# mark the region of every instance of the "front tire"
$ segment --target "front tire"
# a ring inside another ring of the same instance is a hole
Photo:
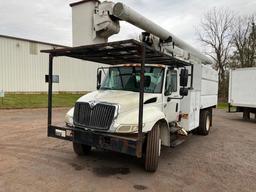
[[[209,134],[211,126],[212,122],[211,124],[212,119],[211,115],[212,113],[208,110],[202,110],[200,113],[200,120],[199,127],[197,131],[197,132],[199,135],[203,135],[205,136]]]
[[[160,149],[160,127],[159,123],[157,123],[148,134],[147,139],[146,145],[145,162],[144,161],[145,170],[149,172],[154,172],[157,170],[158,166],[159,157]]]
[[[75,153],[79,156],[83,156],[89,154],[91,151],[91,146],[86,145],[78,143],[73,142],[73,149]]]

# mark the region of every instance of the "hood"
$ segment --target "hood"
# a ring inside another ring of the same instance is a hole
[[[126,91],[110,90],[99,90],[90,93],[81,97],[77,102],[87,102],[91,101],[104,102],[116,104],[119,104],[120,106],[120,112],[123,112],[131,110],[135,108],[138,108],[139,102],[139,93],[137,92]],[[152,98],[158,97],[158,102],[161,97],[161,94],[156,94],[144,93],[144,102]]]

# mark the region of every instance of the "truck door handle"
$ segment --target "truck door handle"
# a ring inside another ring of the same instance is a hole
[[[167,102],[170,102],[171,100],[171,98],[169,96],[167,99]]]

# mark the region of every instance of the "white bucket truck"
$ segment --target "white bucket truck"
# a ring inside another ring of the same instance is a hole
[[[211,61],[192,47],[122,3],[102,2],[91,0],[71,4],[73,11],[73,36],[74,48],[69,48],[44,51],[50,53],[49,72],[49,78],[52,74],[52,63],[54,57],[65,56],[101,63],[109,65],[98,69],[97,80],[97,90],[81,97],[76,103],[74,108],[70,109],[65,118],[66,126],[61,127],[52,125],[51,116],[52,99],[51,101],[52,85],[51,77],[49,79],[49,104],[48,127],[48,136],[72,141],[74,150],[79,155],[86,155],[93,147],[106,149],[133,155],[144,159],[146,171],[156,171],[162,146],[173,147],[183,142],[189,133],[193,132],[203,135],[208,135],[212,122],[212,109],[217,105],[218,79],[217,73],[211,66]],[[144,30],[140,38],[141,42],[131,40],[112,42],[106,42],[110,36],[119,32],[120,28],[119,21],[126,21]]]

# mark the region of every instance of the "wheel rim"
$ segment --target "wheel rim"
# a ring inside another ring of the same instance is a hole
[[[210,127],[210,118],[211,117],[207,116],[206,123],[206,130],[209,131]]]

